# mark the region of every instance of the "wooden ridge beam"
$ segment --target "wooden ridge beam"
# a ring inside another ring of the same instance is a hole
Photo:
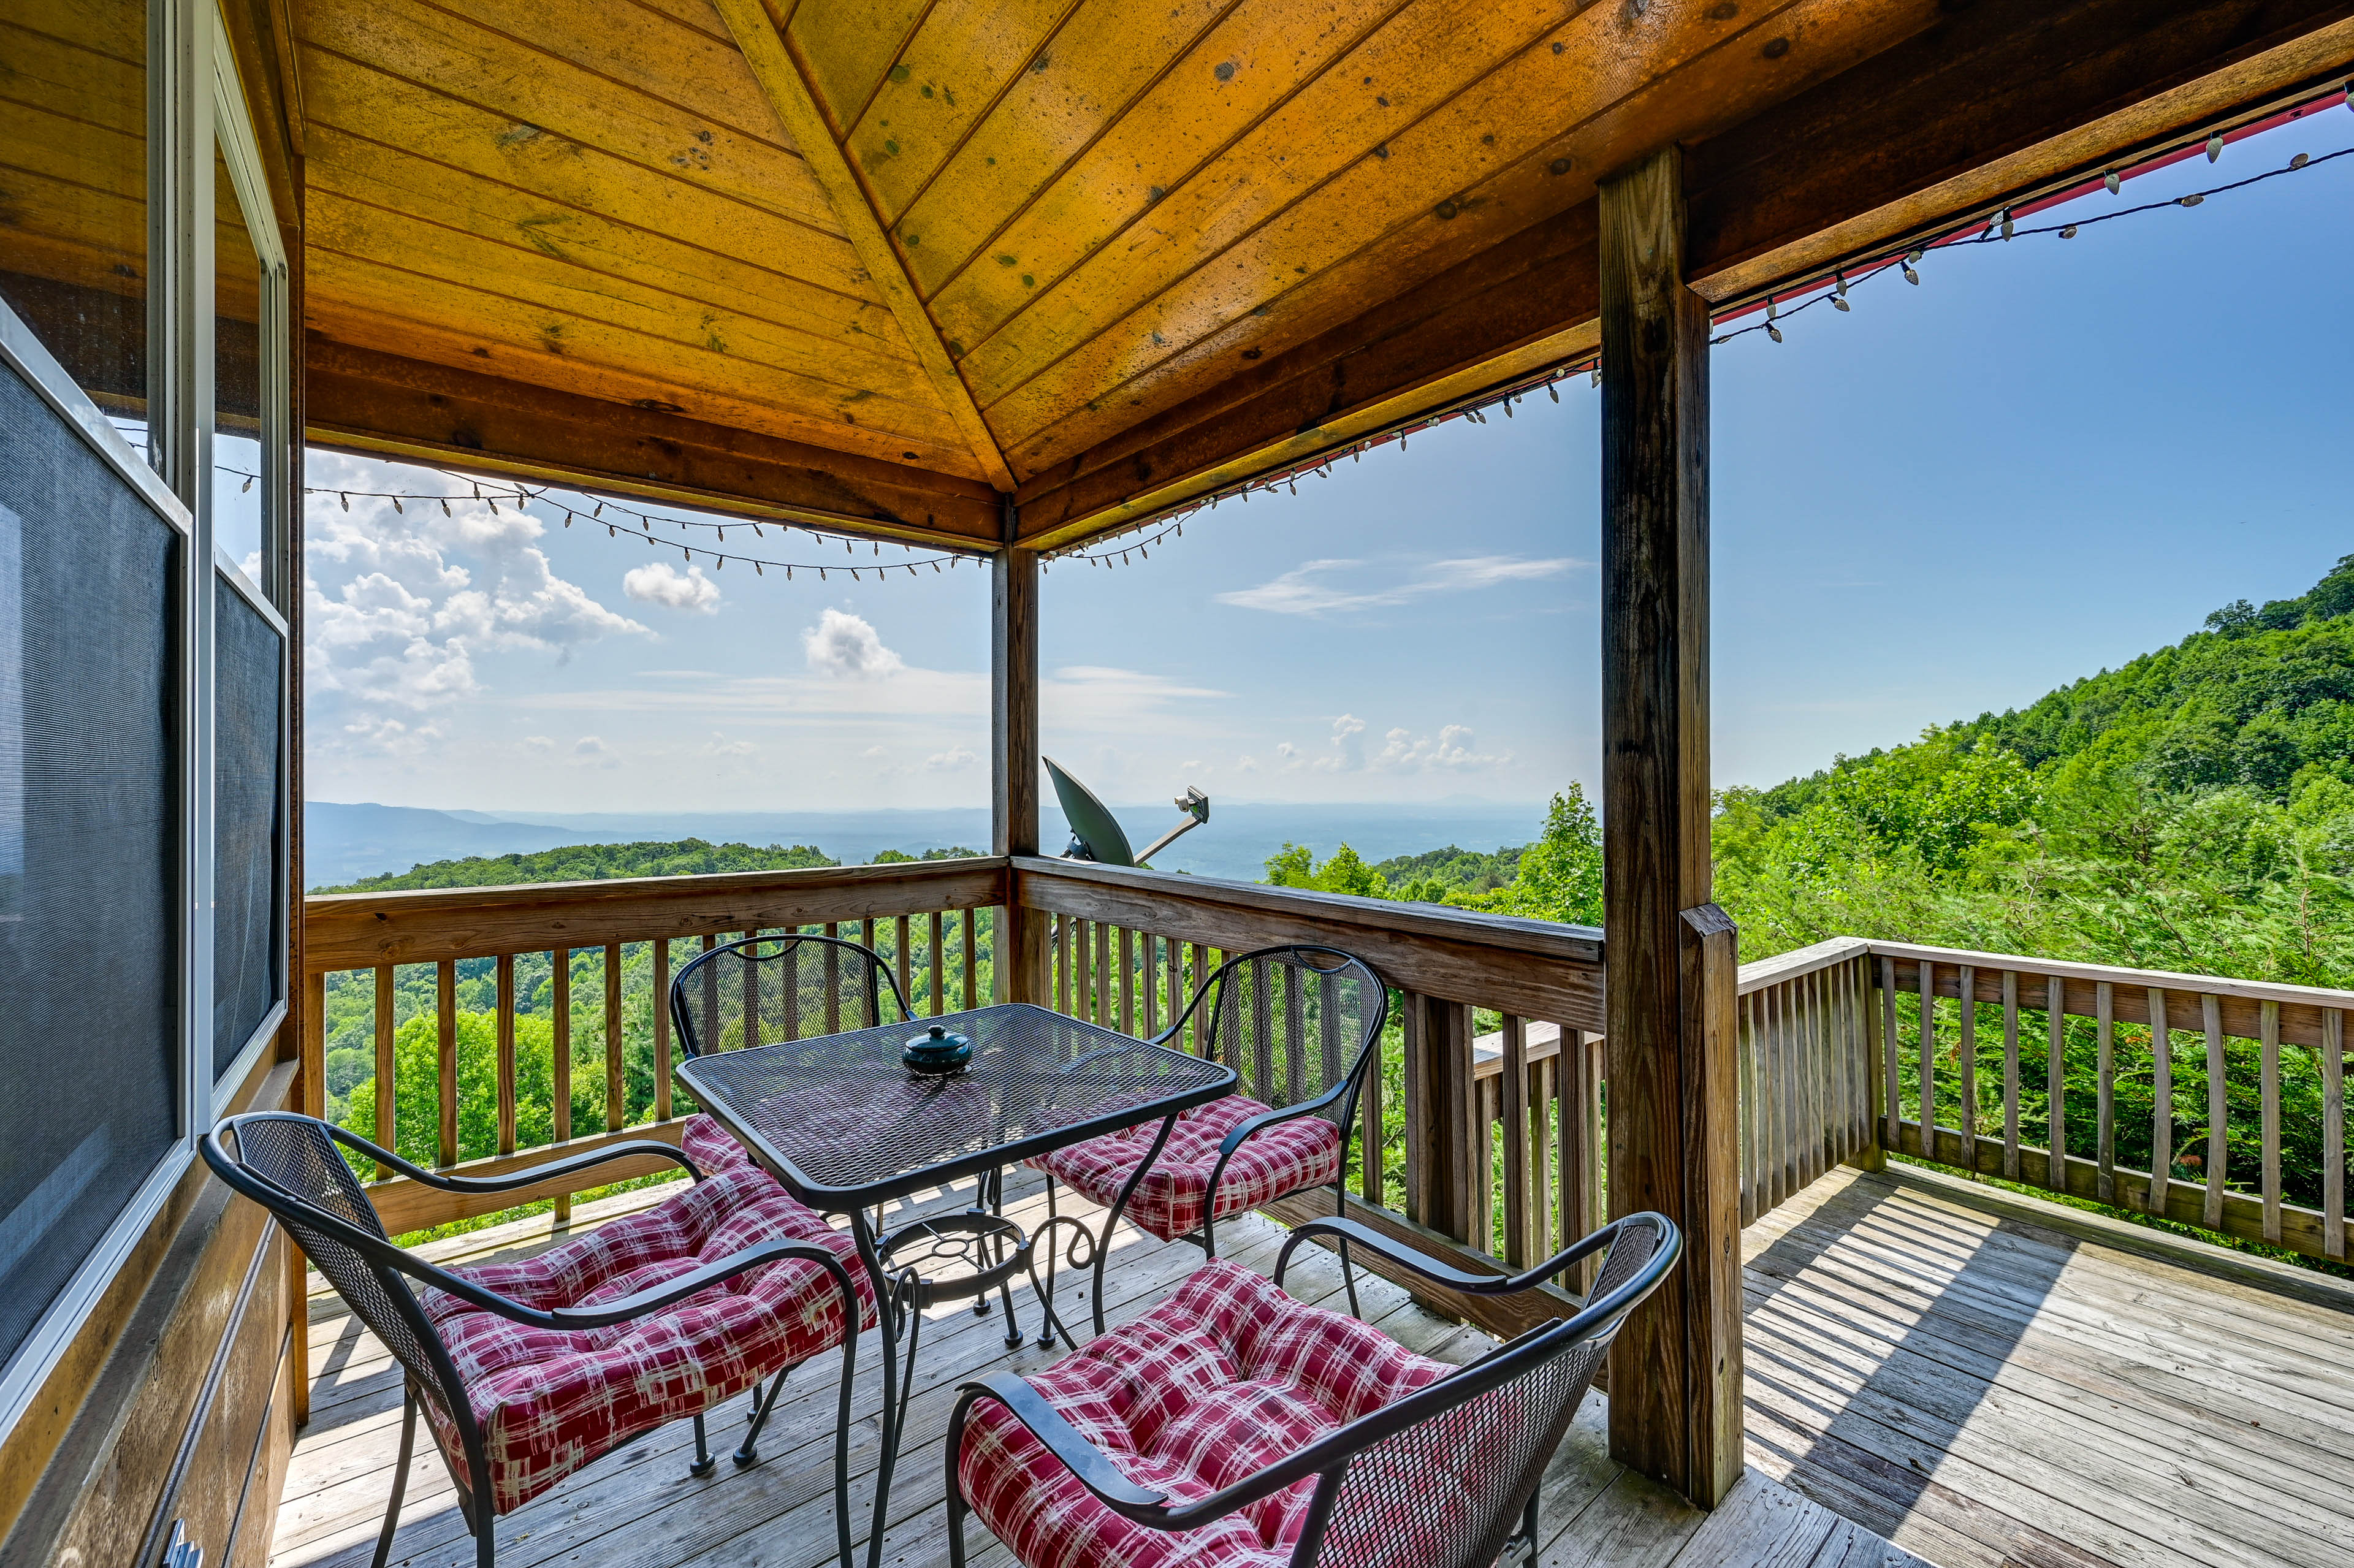
[[[1006,461],[886,233],[862,181],[838,144],[804,72],[762,0],[714,0],[769,102],[830,200],[858,260],[896,317],[940,398],[986,472],[1001,491],[1012,492],[1016,485]]]
[[[1899,46],[1689,149],[1691,285],[1711,302],[1729,301],[1912,238],[2015,196],[2126,159],[2218,122],[2336,81],[2354,64],[2354,0],[1977,0]],[[1019,491],[1024,545],[1066,548],[1247,478],[1297,465],[1592,348],[1597,341],[1596,205],[1590,201],[1535,223],[1425,283],[1035,476]]]
[[[1002,532],[1002,501],[991,488],[976,481],[743,431],[664,411],[642,408],[345,344],[313,333],[304,349],[307,389],[305,439],[317,445],[676,504],[775,517],[863,535],[967,552],[993,549]]]

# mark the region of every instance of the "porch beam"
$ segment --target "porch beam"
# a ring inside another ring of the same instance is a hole
[[[1682,151],[1670,145],[1602,184],[1599,255],[1601,324],[1605,942],[1610,1207],[1613,1217],[1656,1209],[1683,1229],[1684,1261],[1623,1330],[1612,1352],[1610,1435],[1613,1457],[1712,1508],[1743,1475],[1741,1304],[1733,924],[1711,900],[1708,661],[1708,303],[1687,284]]]
[[[675,505],[720,509],[924,546],[976,552],[994,548],[1001,530],[1002,503],[988,484],[721,426],[672,410],[640,408],[349,345],[313,334],[302,347],[306,440],[320,446]]]
[[[992,853],[999,856],[1034,856],[1039,853],[1041,765],[1038,702],[1038,605],[1040,579],[1038,553],[1010,544],[1017,524],[1011,502],[1005,507],[1007,544],[994,556],[991,625],[991,688]],[[998,912],[993,959],[996,995],[999,1001],[1044,1002],[1046,999],[1046,933],[1049,917],[1019,896],[1019,872],[1008,870],[1006,905]]]

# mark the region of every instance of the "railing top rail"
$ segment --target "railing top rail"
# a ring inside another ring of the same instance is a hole
[[[1605,938],[1599,928],[1418,903],[1390,900],[1041,857],[1014,857],[1013,866],[1026,875],[1129,889],[1193,905],[1220,905],[1288,914],[1309,914],[1335,924],[1476,943],[1585,963],[1601,962]]]
[[[1873,956],[1903,960],[2058,977],[2062,979],[2277,1002],[2300,1007],[2354,1009],[2354,991],[2215,976],[2147,969],[1878,940],[1863,943]]]
[[[620,878],[483,887],[313,895],[304,901],[305,969],[312,972],[642,940],[687,933],[790,926],[817,920],[915,914],[1003,903],[1006,859],[981,856],[949,860],[679,876]]]
[[[1872,945],[1861,938],[1841,937],[1740,965],[1738,972],[1737,993],[1744,995],[1800,976],[1837,966],[1870,953]]]

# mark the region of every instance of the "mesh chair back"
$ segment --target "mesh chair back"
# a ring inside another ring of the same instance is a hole
[[[905,1022],[912,1015],[895,977],[880,956],[858,943],[824,937],[786,936],[744,938],[701,955],[682,969],[673,982],[671,1003],[679,1042],[688,1055],[772,1044],[853,1030]]]
[[[1387,989],[1364,961],[1333,948],[1303,946],[1272,948],[1242,955],[1222,965],[1205,987],[1206,1026],[1197,1050],[1237,1072],[1238,1092],[1278,1108],[1310,1101],[1355,1074],[1371,1047],[1377,1043],[1387,1014]],[[1352,1096],[1338,1100],[1323,1114],[1345,1124]]]
[[[1320,1547],[1308,1561],[1325,1568],[1486,1568],[1495,1563],[1522,1518],[1611,1342],[1623,1313],[1592,1335],[1571,1336],[1563,1323],[1537,1331],[1493,1352],[1490,1360],[1529,1354],[1533,1363],[1517,1375],[1363,1449],[1344,1471]],[[1629,1289],[1663,1239],[1654,1224],[1629,1224],[1612,1244],[1589,1303],[1606,1308],[1622,1292],[1638,1301],[1649,1287]],[[1558,1340],[1559,1348],[1546,1355],[1533,1341]]]
[[[376,1238],[387,1238],[380,1220],[323,1123],[304,1116],[262,1114],[239,1118],[231,1124],[237,1172],[222,1171],[241,1192],[268,1207],[301,1247],[307,1257],[405,1369],[411,1384],[451,1429],[463,1429],[451,1404],[461,1397],[448,1383],[447,1356],[405,1278],[396,1269],[370,1259],[315,1223],[323,1213]]]

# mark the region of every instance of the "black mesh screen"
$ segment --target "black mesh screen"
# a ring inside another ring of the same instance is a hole
[[[1314,1099],[1352,1070],[1386,1010],[1386,991],[1362,964],[1327,951],[1306,949],[1249,958],[1223,971],[1214,995],[1208,1000],[1210,1048],[1204,1052],[1239,1075],[1238,1092],[1278,1107]],[[1338,1118],[1348,1107],[1336,1104],[1329,1114]]]
[[[14,373],[0,372],[0,1360],[10,1356],[164,1154],[175,1132],[176,945],[174,916],[179,776],[171,713],[175,669],[171,589],[180,540]]]
[[[282,641],[277,630],[237,589],[217,577],[215,948],[212,1052],[214,1075],[223,1073],[283,993],[284,934],[277,893],[283,881],[280,792]]]

